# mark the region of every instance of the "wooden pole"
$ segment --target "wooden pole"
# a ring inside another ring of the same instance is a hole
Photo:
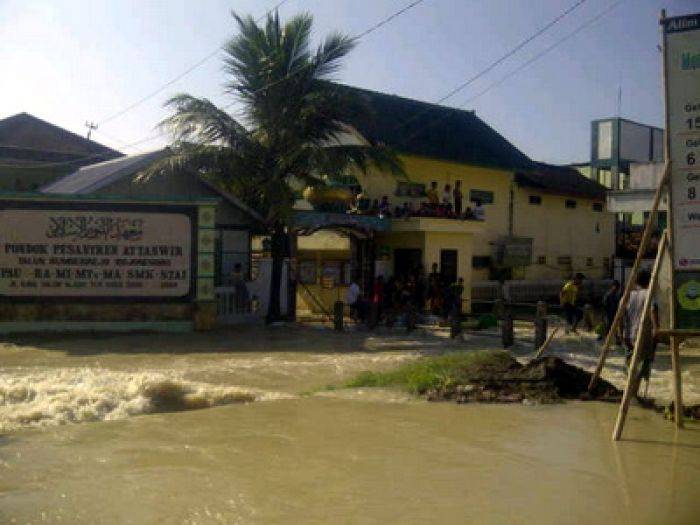
[[[536,354],[534,358],[535,359],[537,359],[541,357],[552,341],[559,330],[560,329],[559,325],[552,330],[552,331],[546,340],[539,349]]]
[[[663,190],[669,177],[670,169],[670,165],[668,160],[665,165],[662,177],[657,188],[652,206],[643,234],[638,251],[617,310],[613,321],[610,327],[602,348],[595,371],[594,371],[588,386],[589,392],[592,391],[602,371],[611,346],[625,310],[639,270],[641,265],[642,260],[648,248],[652,233],[652,225],[655,221],[661,199],[663,194]]]
[[[627,381],[614,430],[612,438],[614,442],[620,439],[631,400],[632,396],[637,393],[640,381],[638,377],[637,370],[639,364],[642,344],[644,337],[644,325],[647,321],[650,314],[652,299],[658,278],[662,259],[666,251],[667,243],[667,235],[666,231],[662,237],[654,264],[651,277],[643,307],[642,314],[638,325],[632,357],[628,369],[628,374]]]
[[[669,243],[669,255],[671,264],[670,303],[670,330],[676,329],[676,311],[675,304],[676,290],[674,254],[675,250],[674,241],[673,195],[672,186],[672,178],[670,174],[672,165],[671,154],[670,119],[668,84],[668,53],[667,38],[665,28],[666,10],[662,9],[660,15],[660,25],[662,37],[662,51],[664,104],[665,118],[664,143],[664,153],[669,170],[667,186],[668,190],[668,217],[667,232]],[[677,428],[683,428],[682,389],[679,360],[678,339],[672,334],[670,340],[670,348],[673,374],[675,423]]]
[[[677,428],[683,428],[683,421],[684,415],[682,399],[682,384],[680,366],[679,344],[676,336],[670,336],[670,345],[674,390],[674,419]]]

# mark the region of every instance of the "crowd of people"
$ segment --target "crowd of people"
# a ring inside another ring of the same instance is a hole
[[[443,194],[439,195],[437,182],[433,181],[425,194],[426,199],[417,206],[411,201],[407,201],[392,208],[389,198],[385,195],[380,199],[368,200],[361,191],[355,194],[355,202],[350,211],[354,213],[384,217],[402,218],[417,217],[433,217],[484,221],[486,215],[480,198],[472,201],[473,206],[463,206],[463,196],[461,188],[461,181],[457,181],[453,187],[449,184],[444,185]]]
[[[658,306],[655,301],[651,302],[651,315],[643,322],[644,304],[649,293],[650,275],[649,270],[640,270],[637,275],[635,283],[629,294],[629,298],[622,315],[621,321],[613,335],[617,344],[624,344],[627,366],[629,367],[636,340],[640,337],[640,366],[635,372],[638,379],[645,379],[648,383],[651,369],[655,356],[657,339],[656,334],[659,324]],[[577,327],[583,316],[583,311],[578,303],[579,289],[585,277],[582,273],[577,273],[572,280],[565,283],[560,292],[560,301],[568,327],[569,331],[576,333]],[[599,341],[607,336],[613,327],[616,314],[622,298],[622,291],[620,282],[614,279],[602,300],[603,314],[603,329],[600,334]]]
[[[431,272],[426,276],[423,266],[419,265],[407,274],[386,279],[381,275],[377,276],[370,292],[363,294],[357,282],[353,281],[347,289],[346,302],[349,306],[351,316],[359,322],[370,321],[374,324],[384,323],[391,327],[397,320],[404,320],[408,326],[420,319],[424,314],[432,314],[446,319],[450,316],[461,315],[462,297],[464,290],[464,283],[462,277],[455,280],[446,278],[439,270],[437,264],[433,264]]]

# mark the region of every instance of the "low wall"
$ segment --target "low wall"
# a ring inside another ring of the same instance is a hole
[[[491,302],[502,299],[509,302],[520,303],[535,303],[540,300],[545,302],[556,303],[559,299],[559,293],[566,280],[514,280],[501,283],[497,281],[483,281],[471,283],[472,302]],[[612,280],[603,279],[601,280],[585,280],[580,287],[579,297],[581,301],[595,303],[599,302],[612,283]]]
[[[215,199],[187,200],[159,200],[105,196],[27,195],[0,197],[0,333],[49,330],[205,330],[213,328],[216,322],[216,306],[214,292]]]

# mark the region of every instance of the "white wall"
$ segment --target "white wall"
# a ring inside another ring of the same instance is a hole
[[[656,189],[663,173],[664,163],[660,162],[642,162],[638,163],[630,163],[630,189]]]
[[[648,161],[650,157],[651,128],[647,126],[625,121],[621,121],[620,142],[620,156],[622,159],[638,161]]]

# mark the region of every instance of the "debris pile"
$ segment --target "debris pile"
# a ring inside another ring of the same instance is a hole
[[[511,403],[517,402],[552,403],[567,399],[593,400],[619,402],[622,392],[610,383],[600,378],[592,392],[587,391],[592,374],[580,368],[569,364],[557,357],[542,357],[522,366],[513,358],[510,362],[471,368],[458,375],[459,381],[444,384],[439,387],[426,392],[427,399],[433,401],[454,401],[460,403],[478,402]]]

